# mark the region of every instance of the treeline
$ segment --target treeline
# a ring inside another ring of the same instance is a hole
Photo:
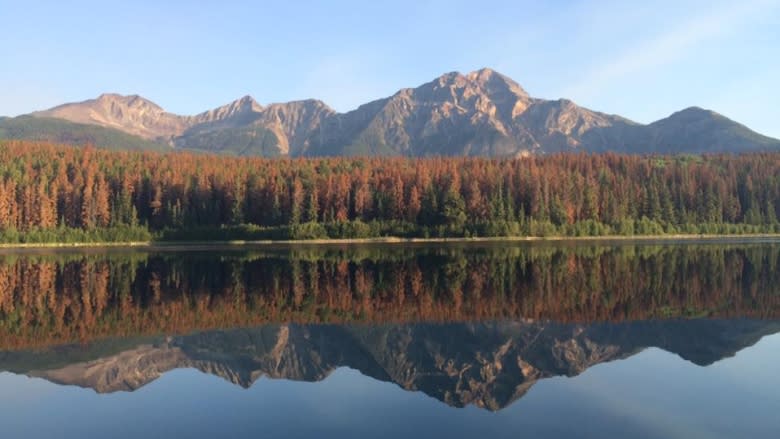
[[[704,246],[546,247],[483,248],[471,251],[444,247],[397,251],[323,251],[313,250],[223,254],[191,253],[177,255],[126,253],[69,256],[11,257],[0,259],[0,350],[113,337],[179,333],[216,328],[245,327],[270,323],[427,322],[476,321],[524,318],[562,322],[613,321],[703,317],[777,318],[780,314],[780,252],[776,246],[723,247],[708,245]]]
[[[119,152],[18,141],[0,142],[0,228],[4,241],[44,241],[60,234],[74,236],[72,230],[120,229],[110,239],[143,239],[147,230],[164,239],[237,239],[399,236],[620,235],[678,233],[745,233],[780,232],[780,154],[656,157],[568,154],[512,159],[464,158],[346,158],[290,159],[237,158],[183,153]]]

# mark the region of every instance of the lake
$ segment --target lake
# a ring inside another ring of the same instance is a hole
[[[0,425],[8,438],[329,437],[489,437],[780,438],[780,376],[780,240],[732,240],[712,241],[573,242],[163,247],[144,249],[4,250],[0,253]]]

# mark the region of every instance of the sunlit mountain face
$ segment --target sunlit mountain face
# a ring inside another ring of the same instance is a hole
[[[308,99],[262,105],[248,95],[219,107],[193,115],[173,114],[142,96],[105,93],[93,99],[64,104],[28,115],[0,120],[0,139],[45,140],[78,145],[87,143],[122,149],[185,149],[250,156],[338,156],[345,155],[412,156],[486,156],[501,157],[562,152],[612,152],[645,154],[712,153],[733,153],[780,150],[780,140],[764,136],[716,112],[696,107],[689,107],[649,124],[641,124],[621,116],[588,109],[567,99],[549,100],[531,96],[515,81],[489,67],[467,73],[449,72],[419,86],[399,90],[390,96],[368,102],[346,113],[339,113],[320,100]]]

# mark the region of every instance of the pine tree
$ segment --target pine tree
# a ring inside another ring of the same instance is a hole
[[[304,192],[302,182],[297,178],[295,178],[292,183],[290,197],[290,224],[295,225],[301,223],[302,210],[302,206],[304,199]]]

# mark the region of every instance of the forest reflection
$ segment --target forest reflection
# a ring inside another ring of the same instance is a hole
[[[253,326],[270,323],[387,323],[483,321],[519,318],[563,322],[629,321],[669,318],[722,317],[778,318],[780,307],[780,246],[769,244],[700,245],[454,246],[400,246],[310,247],[172,252],[94,252],[0,256],[0,349],[19,349],[100,338],[188,332],[196,330]]]

